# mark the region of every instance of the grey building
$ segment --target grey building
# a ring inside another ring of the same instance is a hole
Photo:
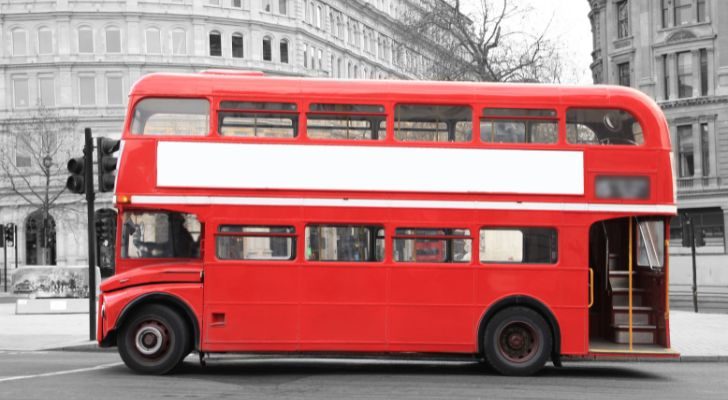
[[[670,127],[677,179],[679,213],[691,216],[706,235],[706,246],[701,248],[699,279],[705,290],[728,295],[728,280],[725,227],[728,222],[728,2],[721,0],[589,0],[591,11],[589,15],[593,34],[593,60],[591,67],[595,84],[616,84],[634,87],[654,98],[664,111]],[[672,224],[670,241],[675,292],[686,288],[690,261],[689,248],[681,247],[681,218],[675,218]]]
[[[21,126],[42,113],[74,123],[63,135],[73,137],[68,148],[52,157],[42,157],[52,166],[64,166],[70,155],[78,156],[82,145],[82,127],[92,127],[96,136],[119,137],[126,109],[126,95],[134,82],[145,74],[160,71],[194,72],[212,68],[257,70],[276,75],[365,79],[416,78],[423,73],[428,59],[395,40],[395,19],[410,3],[400,0],[149,0],[1,0],[0,5],[0,141],[10,169],[24,171],[37,188],[44,184],[35,167],[32,152],[9,133],[8,125]],[[23,199],[23,195],[32,197],[32,192],[19,183],[14,191],[7,176],[0,174],[0,223],[16,223],[19,227],[20,264],[80,264],[86,260],[85,220],[79,196],[65,193],[48,210],[40,210]],[[66,174],[54,174],[49,184],[55,193],[64,186]],[[101,197],[101,206],[110,206],[110,197]]]

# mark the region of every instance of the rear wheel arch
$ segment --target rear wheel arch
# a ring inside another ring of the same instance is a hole
[[[478,349],[478,354],[484,357],[484,344],[483,340],[487,326],[490,321],[497,313],[507,308],[517,306],[530,308],[539,314],[545,319],[551,330],[551,334],[553,342],[552,345],[551,358],[555,365],[560,365],[561,336],[559,324],[552,312],[547,306],[540,301],[531,297],[523,295],[516,295],[507,297],[499,300],[490,306],[482,316],[479,323],[477,335]]]
[[[174,295],[162,292],[155,292],[142,295],[129,302],[122,310],[111,332],[106,337],[114,341],[106,345],[115,345],[117,333],[122,326],[139,310],[148,305],[157,304],[166,306],[175,311],[180,315],[187,325],[192,335],[192,346],[194,350],[199,350],[200,336],[199,324],[196,316],[192,309],[185,301]]]

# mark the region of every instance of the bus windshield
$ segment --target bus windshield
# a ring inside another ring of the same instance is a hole
[[[122,222],[121,257],[130,259],[145,258],[200,258],[200,223],[195,215],[176,212],[158,211],[128,211],[123,213]]]

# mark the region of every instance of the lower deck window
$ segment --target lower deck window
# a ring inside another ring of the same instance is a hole
[[[384,257],[384,229],[380,226],[350,225],[308,225],[306,229],[306,259],[313,261],[334,261],[365,262],[382,261]]]
[[[128,211],[123,214],[122,219],[121,257],[130,259],[141,258],[198,258],[200,254],[200,239],[201,226],[195,215],[176,212],[158,211]]]
[[[291,260],[295,258],[295,229],[292,227],[221,225],[218,230],[216,241],[216,254],[219,259],[228,260]]]
[[[552,264],[557,262],[558,256],[558,250],[557,231],[552,228],[483,228],[480,232],[480,261],[487,263],[533,263]]]
[[[394,261],[401,262],[458,263],[471,261],[471,244],[470,231],[466,229],[424,229],[396,228],[393,244],[394,248]]]

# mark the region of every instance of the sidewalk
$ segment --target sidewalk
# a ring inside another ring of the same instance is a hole
[[[56,349],[64,349],[91,350],[95,349],[95,343],[88,341],[88,314],[38,315],[14,315],[15,304],[0,304],[0,351],[32,351]],[[696,314],[685,311],[671,311],[671,336],[673,349],[679,352],[683,360],[717,360],[728,361],[728,314]]]

